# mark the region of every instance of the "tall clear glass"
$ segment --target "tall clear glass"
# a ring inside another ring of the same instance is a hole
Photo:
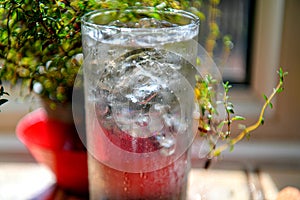
[[[195,40],[198,34],[199,21],[197,17],[185,11],[171,10],[160,10],[153,8],[131,8],[123,10],[102,10],[94,11],[83,16],[82,21],[82,36],[84,56],[83,74],[84,78],[87,140],[89,175],[90,195],[91,199],[185,199],[187,183],[187,177],[190,167],[190,157],[189,150],[197,129],[197,116],[198,110],[194,100],[195,76],[200,74],[195,66],[198,44]]]

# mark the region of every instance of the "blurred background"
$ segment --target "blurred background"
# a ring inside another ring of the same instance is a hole
[[[216,18],[220,26],[223,36],[231,36],[231,55],[226,57],[226,62],[222,64],[224,53],[220,45],[216,50],[215,56],[221,71],[223,72],[223,79],[232,82],[234,87],[229,95],[235,106],[236,113],[247,118],[244,124],[249,125],[255,122],[261,107],[264,101],[263,94],[270,94],[278,81],[277,71],[280,66],[289,73],[285,81],[285,91],[277,96],[274,102],[274,108],[266,113],[264,125],[251,134],[251,138],[238,144],[232,152],[225,152],[212,166],[213,168],[261,170],[270,173],[276,185],[280,189],[288,185],[300,187],[300,132],[298,126],[300,122],[300,38],[300,0],[222,0],[219,6],[223,18]],[[15,136],[15,128],[18,121],[28,112],[39,106],[38,102],[24,102],[16,97],[19,91],[8,88],[10,95],[9,102],[1,107],[0,120],[0,162],[34,162],[33,158]],[[193,147],[194,167],[200,167],[203,163],[198,157],[198,150],[201,145],[201,139],[197,139]],[[205,34],[205,28],[203,24],[200,36]],[[225,37],[217,39],[221,42]],[[205,46],[205,42],[200,40]]]

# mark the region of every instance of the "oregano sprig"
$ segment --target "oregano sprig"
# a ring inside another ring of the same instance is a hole
[[[260,126],[264,124],[264,115],[267,107],[273,108],[273,106],[271,102],[276,95],[277,94],[283,91],[284,87],[283,88],[284,81],[284,77],[289,73],[285,72],[284,72],[282,68],[280,68],[278,72],[279,76],[279,82],[276,87],[277,88],[274,88],[272,93],[268,96],[264,95],[265,101],[264,105],[263,105],[259,116],[257,122],[252,125],[243,128],[243,130],[235,137],[231,139],[226,143],[216,148],[211,151],[210,156],[217,156],[227,148],[231,148],[232,149],[234,145],[240,141],[248,135],[253,131],[255,130]],[[230,119],[232,120],[230,121],[243,119],[244,118],[237,116]],[[227,112],[228,113],[232,113],[227,108],[225,108]]]
[[[272,100],[275,96],[277,94],[283,91],[284,78],[287,74],[287,72],[284,72],[281,67],[278,72],[279,76],[279,82],[276,87],[273,91],[270,96],[264,95],[265,102],[262,108],[259,116],[257,122],[250,126],[240,125],[239,126],[242,130],[238,135],[231,139],[231,126],[234,121],[238,121],[245,120],[245,118],[239,115],[235,115],[234,106],[229,100],[230,98],[228,93],[232,86],[227,82],[222,84],[224,90],[223,99],[220,101],[216,101],[216,87],[217,81],[213,79],[211,75],[208,75],[202,78],[196,77],[195,99],[198,104],[200,108],[201,116],[199,120],[198,132],[201,136],[206,138],[211,146],[209,154],[207,155],[209,159],[210,158],[220,155],[224,150],[228,148],[231,150],[233,150],[235,144],[240,141],[245,137],[250,136],[250,132],[254,131],[256,129],[260,126],[264,124],[264,114],[267,107],[273,108]],[[220,120],[218,114],[217,105],[222,103],[224,107],[225,113],[225,119]],[[224,144],[218,147],[216,142],[219,139],[226,142]]]

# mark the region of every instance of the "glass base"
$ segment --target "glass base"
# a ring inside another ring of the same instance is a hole
[[[190,160],[188,150],[177,160],[164,168],[150,172],[132,173],[121,171],[111,168],[101,163],[92,156],[90,154],[88,159],[89,165],[89,175],[90,195],[90,199],[95,200],[114,200],[118,199],[127,200],[155,200],[159,199],[168,200],[182,200],[186,199],[187,182],[188,174],[190,167]]]

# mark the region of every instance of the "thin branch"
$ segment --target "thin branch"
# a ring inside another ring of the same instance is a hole
[[[222,145],[211,152],[212,157],[213,156],[216,156],[231,146],[242,140],[245,136],[256,129],[261,125],[262,125],[263,119],[264,114],[266,109],[269,105],[274,97],[275,97],[276,93],[282,89],[283,85],[283,81],[280,81],[279,82],[277,86],[266,100],[261,110],[258,120],[252,125],[243,129],[243,131],[238,134],[235,138],[231,139],[229,144],[227,143]],[[282,80],[283,76],[279,78]],[[284,74],[283,75],[284,77]]]

